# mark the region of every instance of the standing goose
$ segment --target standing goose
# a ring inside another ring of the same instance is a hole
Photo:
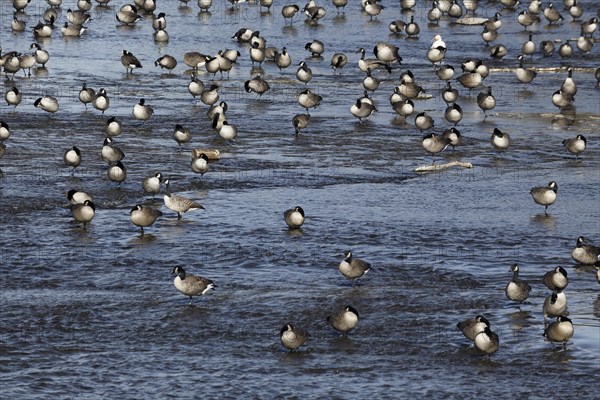
[[[246,81],[244,85],[245,90],[249,93],[252,92],[259,94],[259,99],[266,92],[271,88],[268,82],[262,78],[263,77],[259,74],[251,79]]]
[[[119,161],[109,167],[107,171],[107,175],[109,179],[110,180],[117,183],[120,188],[120,185],[126,178],[127,173],[125,168],[121,161]]]
[[[449,81],[453,78],[454,74],[454,69],[452,66],[448,65],[441,65],[435,72],[437,77],[441,80],[445,81]]]
[[[32,43],[30,47],[30,49],[35,49],[34,53],[35,57],[37,63],[41,65],[42,68],[45,68],[45,64],[47,63],[49,59],[49,52],[41,48],[41,46],[37,43]]]
[[[586,137],[582,134],[578,134],[575,138],[566,139],[562,141],[563,146],[571,153],[576,155],[576,161],[579,155],[585,151],[587,143]]]
[[[292,121],[292,125],[293,125],[295,130],[295,134],[298,135],[302,129],[306,128],[308,125],[310,121],[310,115],[306,114],[297,114],[293,117]]]
[[[70,9],[70,7],[67,11],[66,18],[67,16],[67,21],[74,25],[82,26],[90,20],[91,16],[89,13],[79,10],[72,11],[74,10]]]
[[[200,98],[202,102],[206,105],[211,106],[216,103],[219,99],[219,95],[218,90],[219,90],[219,86],[215,84],[212,84],[211,86],[203,91]]]
[[[456,126],[462,119],[463,115],[463,111],[461,107],[456,103],[453,103],[447,107],[444,114],[445,118],[448,122],[453,124]]]
[[[338,268],[342,275],[348,278],[353,280],[353,287],[356,282],[356,280],[371,270],[371,264],[364,261],[360,259],[354,258],[351,251],[345,251],[344,254],[344,259],[340,263]]]
[[[550,181],[547,187],[535,187],[531,189],[530,193],[532,196],[535,203],[545,206],[545,213],[547,213],[547,208],[555,202],[557,197],[557,183],[554,181]]]
[[[196,97],[201,95],[205,89],[205,85],[204,84],[201,80],[196,77],[195,73],[192,73],[190,82],[188,84],[188,90],[189,92],[193,97],[195,103],[197,101]]]
[[[165,55],[158,58],[155,62],[155,66],[160,66],[162,70],[163,69],[168,69],[169,73],[175,68],[177,64],[177,60],[173,57],[169,55]]]
[[[536,15],[531,13],[527,10],[523,10],[518,14],[517,19],[518,23],[523,26],[525,31],[527,31],[527,27],[532,25],[535,23],[539,22],[540,20],[539,16]]]
[[[152,23],[152,28],[156,31],[163,29],[166,29],[167,25],[166,16],[164,12],[162,12],[157,15],[153,16]]]
[[[361,53],[361,57],[358,62],[358,66],[361,71],[366,73],[368,69],[374,70],[382,67],[386,69],[391,74],[391,67],[384,62],[377,59],[365,59],[365,50],[361,47],[356,53]]]
[[[409,99],[405,99],[394,103],[392,106],[397,115],[402,116],[400,117],[405,118],[413,114],[414,110],[414,102]]]
[[[18,104],[19,105],[22,100],[22,94],[17,87],[13,87],[7,91],[5,95],[5,99],[7,103],[7,105],[12,106],[14,106],[15,110]]]
[[[204,66],[207,60],[208,56],[204,54],[197,52],[193,51],[184,53],[183,60],[186,65],[193,69],[193,72],[197,72],[198,69]]]
[[[481,315],[477,315],[476,317],[464,320],[457,323],[457,327],[463,334],[468,340],[474,341],[476,336],[486,328],[490,328],[490,324],[486,317]]]
[[[283,346],[287,349],[291,351],[297,350],[301,346],[305,343],[308,337],[310,337],[309,333],[305,330],[297,326],[290,324],[286,324],[281,328],[280,333],[280,340]]]
[[[442,46],[439,46],[435,48],[430,48],[427,53],[427,58],[435,67],[435,64],[444,60],[446,53],[446,48]]]
[[[449,141],[449,145],[451,145],[454,151],[456,146],[459,146],[462,142],[460,133],[456,128],[452,127],[453,128],[447,129],[445,130],[442,135],[443,137],[448,139]]]
[[[562,290],[554,290],[552,294],[546,297],[542,308],[545,322],[549,317],[569,316],[566,296]]]
[[[422,132],[431,128],[434,126],[434,121],[432,117],[424,112],[420,112],[422,113],[417,114],[415,118],[415,126]]]
[[[381,61],[385,63],[401,62],[402,58],[399,54],[399,48],[396,46],[386,42],[377,42],[373,49],[373,52],[376,58]]]
[[[490,141],[493,147],[497,150],[506,150],[510,145],[510,135],[507,133],[502,131],[497,128],[495,128],[492,134]]]
[[[307,65],[305,61],[300,61],[299,66],[296,72],[296,78],[301,82],[305,84],[307,84],[312,78],[312,71]]]
[[[370,20],[373,20],[373,16],[374,17],[378,16],[385,7],[382,5],[376,2],[376,0],[367,0],[365,4],[365,8],[364,9],[366,13],[370,16]]]
[[[553,345],[555,341],[556,342],[562,342],[564,348],[566,348],[566,345],[569,339],[571,339],[574,333],[574,330],[572,322],[567,316],[558,316],[556,321],[552,322],[548,326],[544,331],[544,335]]]
[[[453,88],[452,87],[450,82],[447,82],[447,86],[442,92],[442,97],[446,104],[450,104],[456,102],[459,96],[458,91],[457,89]]]
[[[288,52],[286,47],[283,47],[281,52],[279,52],[275,53],[275,57],[274,60],[281,73],[283,70],[291,65],[292,61],[291,57]]]
[[[563,19],[559,12],[555,9],[554,8],[552,3],[550,3],[547,8],[544,9],[543,14],[545,18],[549,21],[549,25],[560,21],[563,20]]]
[[[133,70],[138,68],[142,68],[142,65],[136,56],[135,56],[130,52],[126,50],[122,50],[121,61],[122,64],[126,69],[127,74],[131,73],[132,74],[133,74]]]
[[[523,55],[518,55],[519,65],[515,72],[517,78],[520,83],[528,84],[529,83],[537,76],[537,72],[533,70],[523,68]]]
[[[339,68],[341,74],[342,67],[343,68],[348,62],[348,60],[346,55],[342,53],[334,53],[334,54],[331,59],[331,66],[334,71],[334,75]]]
[[[439,21],[443,15],[442,11],[439,9],[437,0],[434,0],[432,4],[432,8],[428,10],[427,15],[427,19],[429,23],[437,25]]]
[[[428,153],[432,155],[432,165],[435,161],[435,154],[439,153],[444,150],[450,143],[450,139],[447,137],[437,135],[433,132],[424,136],[422,140],[422,146]]]
[[[380,83],[379,80],[371,75],[371,70],[369,67],[367,71],[367,76],[364,78],[362,83],[365,90],[373,92],[378,88]]]
[[[474,342],[476,348],[488,355],[496,352],[499,348],[499,338],[497,334],[491,331],[490,327],[485,327],[483,331],[479,332],[475,337]]]
[[[418,24],[414,21],[414,15],[411,15],[411,17],[410,21],[405,27],[405,31],[409,37],[414,37],[418,36],[420,32],[420,28]]]
[[[358,98],[354,104],[349,108],[353,116],[359,119],[359,123],[362,123],[362,120],[370,117],[373,112],[378,111],[372,103],[363,101],[363,98]]]
[[[34,106],[52,114],[58,111],[59,107],[59,105],[58,101],[55,97],[47,95],[37,99],[34,103]]]
[[[109,97],[108,97],[105,89],[104,88],[100,88],[93,100],[92,105],[95,109],[100,110],[103,115],[105,111],[109,108],[110,104]]]
[[[569,67],[568,71],[568,75],[562,85],[560,90],[566,95],[569,96],[575,96],[577,92],[577,86],[573,79],[572,78],[573,69]]]
[[[339,16],[339,9],[342,8],[342,13],[345,13],[345,7],[347,4],[348,0],[332,0],[332,3],[335,8],[336,6],[336,10]]]
[[[160,193],[162,181],[162,174],[159,172],[153,175],[143,178],[142,182],[142,186],[143,190],[146,194],[155,195]]]
[[[123,151],[116,145],[114,144],[114,140],[110,137],[106,137],[103,143],[103,146],[101,150],[101,156],[103,160],[109,164],[115,163],[122,160],[125,156]]]
[[[292,209],[289,209],[284,212],[284,219],[286,223],[290,229],[298,229],[303,225],[305,218],[304,210],[299,206],[297,206]]]
[[[108,137],[112,137],[120,135],[122,132],[122,124],[120,120],[115,117],[110,117],[107,121],[105,125],[105,132]]]
[[[191,140],[192,136],[192,134],[190,128],[183,127],[182,125],[178,124],[175,125],[173,132],[173,138],[178,144],[181,147],[182,144],[187,143]]]
[[[536,48],[535,44],[532,39],[532,35],[530,32],[528,39],[528,41],[523,44],[521,49],[521,53],[524,55],[528,55],[532,57],[535,52],[535,48]]]
[[[300,106],[306,109],[307,113],[309,108],[315,108],[320,105],[323,98],[319,95],[312,93],[310,89],[306,89],[299,93],[298,102]]]
[[[212,121],[215,115],[218,113],[224,116],[226,111],[228,110],[228,104],[223,101],[218,104],[215,104],[210,107],[207,113],[208,118]]]
[[[174,281],[174,285],[177,290],[191,299],[189,305],[192,305],[193,296],[201,296],[205,294],[216,286],[213,281],[200,276],[190,275],[187,274],[183,267],[179,266],[172,269],[171,275],[175,276]]]
[[[76,204],[71,204],[70,208],[73,218],[79,223],[83,223],[83,228],[85,229],[87,224],[92,221],[95,215],[95,206],[91,200],[85,200],[84,203]]]
[[[83,204],[86,200],[93,201],[93,197],[88,193],[84,191],[72,189],[67,192],[67,197],[69,201],[70,205],[79,204]]]
[[[519,267],[517,264],[513,264],[510,269],[513,273],[512,280],[508,284],[505,289],[505,293],[508,299],[512,301],[516,301],[520,304],[528,298],[531,290],[531,286],[527,282],[522,280],[518,278],[519,272]]]
[[[170,193],[169,186],[170,182],[168,178],[165,182],[166,188],[166,193],[164,196],[164,202],[167,208],[177,213],[178,219],[182,219],[182,214],[189,211],[193,211],[199,209],[205,209],[202,205],[196,202],[190,200],[182,196],[178,195],[174,195]]]
[[[140,98],[139,103],[135,105],[132,111],[132,114],[135,119],[141,120],[145,122],[146,121],[152,116],[154,112],[153,108],[145,104],[145,98]]]
[[[69,24],[68,22],[65,22],[63,26],[62,28],[61,26],[61,33],[66,37],[78,37],[82,35],[82,34],[88,29],[82,26],[73,24]]]
[[[10,135],[10,130],[9,126],[5,121],[1,120],[0,121],[0,142],[2,142],[9,139]]]
[[[492,93],[492,88],[490,87],[492,86],[488,87],[487,94],[486,92],[482,92],[478,94],[477,99],[477,103],[478,105],[484,112],[485,117],[487,117],[486,111],[494,109],[496,104],[496,101]]]
[[[26,76],[30,77],[31,75],[31,68],[33,68],[36,64],[35,54],[22,54],[18,56],[19,64],[20,67],[23,71],[25,77]],[[24,71],[27,70],[27,72]]]
[[[305,48],[307,50],[311,53],[311,57],[319,57],[323,54],[324,50],[324,43],[318,40],[313,40],[312,42],[306,43]]]
[[[87,104],[91,103],[93,100],[96,94],[94,89],[90,88],[88,88],[86,83],[84,81],[82,88],[79,92],[78,99],[84,104],[86,111],[87,109]]]
[[[222,125],[218,129],[218,134],[222,139],[230,141],[235,141],[238,133],[238,129],[237,125],[229,124],[227,120],[223,120],[220,125]],[[213,129],[215,129],[220,119],[220,114],[215,114],[215,117],[213,119]]]
[[[561,58],[569,58],[573,56],[573,48],[571,44],[570,45],[570,40],[566,40],[565,43],[561,44],[559,47],[559,54]]]
[[[133,224],[141,228],[141,235],[144,236],[144,228],[152,225],[156,220],[158,218],[163,215],[161,211],[145,205],[138,204],[132,208],[130,212],[130,219]]]
[[[144,19],[138,12],[136,7],[132,5],[126,4],[120,8],[115,15],[116,20],[121,23],[125,25],[133,25],[138,21]]]
[[[291,24],[295,15],[299,10],[300,9],[298,5],[293,4],[291,5],[287,5],[282,7],[281,13],[284,19],[284,24],[286,24],[288,19],[289,19]]]
[[[81,161],[81,153],[79,149],[75,146],[73,146],[73,147],[65,152],[63,156],[63,160],[66,166],[74,168],[73,169],[71,173],[72,174],[73,174],[76,168],[80,165]]]
[[[568,284],[568,275],[566,270],[562,267],[558,266],[552,270],[545,273],[542,279],[542,283],[551,290],[562,290],[566,288]]]
[[[341,309],[337,311],[333,314],[327,317],[327,320],[336,331],[343,335],[346,335],[356,327],[359,321],[359,315],[357,310],[353,307],[348,305]]]
[[[13,15],[13,19],[11,22],[11,30],[14,32],[24,32],[26,29],[26,25],[25,21],[19,20],[16,14]]]
[[[576,247],[572,250],[571,255],[574,260],[580,264],[585,265],[593,265],[597,262],[600,255],[600,247],[595,246],[588,242],[584,236],[579,236],[576,243]]]
[[[554,42],[547,40],[540,42],[540,52],[541,52],[543,56],[551,56],[555,50]]]
[[[470,90],[477,87],[482,83],[482,77],[479,73],[475,71],[465,72],[457,78],[458,82],[464,87]]]
[[[193,172],[201,175],[201,176],[208,171],[208,157],[203,153],[196,155],[195,152],[192,152],[192,157],[191,168]]]

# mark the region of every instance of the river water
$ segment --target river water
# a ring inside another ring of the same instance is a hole
[[[107,7],[93,6],[87,32],[80,38],[63,38],[58,28],[40,44],[51,54],[46,69],[34,69],[31,77],[2,77],[3,92],[17,85],[24,99],[15,109],[1,102],[0,119],[11,125],[0,177],[0,392],[3,398],[340,398],[456,397],[593,398],[600,392],[600,294],[593,267],[576,266],[569,254],[580,234],[600,245],[600,101],[593,70],[600,65],[598,42],[588,55],[576,51],[572,59],[536,54],[525,66],[565,68],[555,73],[543,69],[529,86],[519,85],[513,72],[525,34],[512,11],[497,3],[481,2],[476,16],[492,17],[499,10],[502,22],[497,41],[509,49],[503,60],[492,60],[480,36],[481,27],[456,24],[445,16],[438,25],[427,25],[428,2],[402,14],[398,3],[391,3],[372,21],[354,0],[340,15],[327,3],[327,17],[313,25],[300,15],[285,25],[277,2],[269,14],[254,4],[232,5],[216,0],[210,13],[200,13],[195,2],[160,1],[156,10],[166,12],[169,43],[155,44],[149,16],[132,27],[116,26],[115,13],[124,2],[111,1]],[[437,134],[446,128],[440,82],[425,56],[434,34],[440,33],[448,46],[446,61],[457,69],[466,58],[483,58],[493,70],[483,83],[493,88],[497,104],[485,119],[476,102],[477,88],[470,94],[454,80],[465,116],[458,125],[464,144],[435,157],[437,163],[459,160],[473,163],[474,168],[419,174],[413,169],[431,162],[412,117],[397,119],[388,101],[401,71],[409,68],[432,98],[415,101],[415,110],[433,115]],[[228,78],[200,73],[201,80],[220,84],[221,99],[229,103],[228,120],[240,128],[236,143],[225,142],[212,132],[204,103],[194,103],[186,88],[191,75],[182,58],[188,50],[211,54],[230,47],[242,53]],[[542,304],[549,291],[541,283],[542,274],[560,265],[567,269],[570,281],[565,293],[576,332],[565,350],[544,342]],[[397,44],[405,61],[391,73],[374,71],[381,84],[373,96],[378,112],[360,125],[349,108],[363,92],[356,50],[364,46],[368,58],[377,40]],[[287,47],[294,62],[281,73],[271,61],[253,71],[247,47],[230,38],[241,27],[259,30],[269,46]],[[33,0],[20,18],[27,20],[27,32],[11,33],[12,2],[1,0],[0,43],[4,51],[28,52],[33,30],[47,3]],[[112,115],[123,120],[123,133],[114,140],[124,150],[128,177],[120,187],[108,180],[100,154],[106,120]],[[181,221],[161,201],[142,192],[141,179],[158,171],[171,178],[171,191],[201,202],[207,210],[185,214]],[[483,313],[500,337],[500,350],[487,360],[456,329],[457,321]],[[307,127],[296,137],[291,121],[294,114],[304,112],[295,98],[304,87],[294,76],[298,61],[305,59],[315,75],[307,86],[324,98]],[[217,288],[188,306],[188,299],[176,291],[170,271],[177,265],[214,281]],[[566,78],[566,66],[576,67],[573,77],[578,86],[575,119],[560,118],[550,98]],[[83,189],[95,196],[96,216],[85,230],[73,221],[65,193],[71,189]],[[557,4],[566,21],[554,27],[544,21],[531,27],[536,41],[577,38],[580,26]],[[348,337],[340,337],[327,325],[326,316],[347,303],[359,310],[360,324]],[[373,269],[353,287],[336,269],[347,249],[372,264]],[[514,262],[534,290],[520,309],[503,294]],[[154,205],[165,213],[143,236],[129,220],[129,210],[137,203]],[[304,327],[312,335],[300,352],[289,353],[279,343],[279,329],[288,322]],[[111,100],[106,116],[76,99],[83,82],[96,89],[104,86]],[[202,178],[190,170],[192,148],[217,148],[222,156]],[[547,213],[530,198],[529,189],[557,181],[559,198]],[[422,30],[418,38],[390,35],[387,23],[414,15]],[[282,211],[297,205],[304,207],[307,221],[300,231],[287,230]],[[252,72],[261,72],[272,88],[261,98],[242,89]],[[577,161],[561,145],[562,139],[585,134],[589,147]],[[493,150],[488,141],[495,127],[511,134],[512,145],[504,154]],[[34,100],[44,94],[57,96],[61,109],[52,116],[33,106]],[[156,112],[145,124],[132,118],[131,110],[142,96]],[[74,174],[62,162],[63,152],[76,144],[84,157]],[[144,66],[129,76],[119,61],[123,48],[133,52]],[[193,139],[180,148],[171,136],[177,123],[192,129]],[[329,61],[333,52],[346,52],[351,62],[334,77]],[[171,74],[154,66],[153,61],[168,53],[180,62]],[[316,38],[326,43],[323,58],[312,58],[303,46]],[[593,0],[583,0],[584,21],[598,12]],[[56,27],[63,26],[70,3],[64,3]]]

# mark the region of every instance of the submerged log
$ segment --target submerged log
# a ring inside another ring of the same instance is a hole
[[[463,167],[469,169],[473,168],[472,163],[459,161],[454,161],[444,164],[436,164],[420,166],[415,168],[414,172],[424,172],[437,171],[447,169],[452,167],[457,166]]]
[[[213,161],[219,160],[220,158],[220,151],[217,149],[202,149],[198,148],[200,149],[193,149],[193,153],[194,157],[198,157],[203,153],[207,156],[208,160]]]

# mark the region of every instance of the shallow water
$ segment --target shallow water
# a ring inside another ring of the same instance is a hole
[[[528,86],[519,86],[513,73],[502,69],[517,67],[516,56],[527,36],[516,22],[516,13],[493,3],[481,3],[476,15],[490,17],[499,9],[503,23],[497,42],[506,44],[510,53],[501,61],[490,60],[477,27],[452,24],[445,16],[438,26],[428,26],[425,19],[430,2],[413,11],[422,33],[418,39],[389,35],[388,22],[410,17],[392,3],[372,22],[354,1],[338,16],[331,5],[326,18],[313,26],[300,16],[285,27],[277,3],[269,14],[249,3],[232,10],[226,2],[215,2],[210,14],[199,14],[197,3],[185,7],[165,0],[156,10],[167,13],[168,44],[154,44],[149,18],[132,27],[115,27],[114,13],[125,2],[110,2],[108,8],[94,5],[88,30],[81,38],[64,39],[58,30],[41,44],[52,55],[46,69],[33,70],[33,77],[2,78],[4,91],[16,84],[25,96],[15,111],[2,102],[0,118],[12,127],[0,165],[0,208],[1,394],[7,398],[39,398],[85,396],[90,398],[217,397],[402,397],[415,394],[432,398],[475,396],[547,397],[559,392],[566,397],[591,398],[600,390],[600,291],[592,268],[575,266],[569,254],[580,234],[600,244],[600,104],[593,71],[600,63],[597,42],[591,53],[566,60],[536,54],[528,66],[576,66],[576,119],[558,117],[550,99],[567,74],[543,72]],[[475,97],[455,82],[465,114],[458,126],[465,145],[436,157],[436,162],[458,160],[473,162],[474,168],[424,174],[413,173],[415,167],[432,162],[421,146],[421,134],[414,126],[414,115],[405,122],[395,118],[388,101],[401,71],[410,68],[432,99],[415,101],[416,112],[426,111],[435,118],[435,133],[447,128],[440,91],[442,87],[425,55],[434,34],[441,33],[448,46],[447,62],[457,68],[467,57],[482,57],[495,69],[483,83],[493,87],[498,106],[484,118]],[[183,53],[194,50],[211,55],[224,48],[237,48],[242,55],[227,80],[200,73],[205,84],[215,79],[221,87],[221,98],[229,103],[228,119],[241,129],[236,143],[225,143],[212,132],[203,103],[192,103]],[[363,91],[355,51],[362,46],[369,50],[379,40],[398,44],[404,63],[390,74],[375,71],[382,84],[373,96],[379,112],[360,125],[348,110]],[[575,334],[566,350],[543,341],[542,304],[549,291],[539,282],[542,275],[559,264],[568,270],[570,282],[566,292]],[[272,89],[260,98],[243,90],[243,82],[252,76],[247,47],[229,39],[240,27],[259,29],[270,45],[288,48],[294,63],[282,73],[268,61],[261,68]],[[207,211],[188,213],[180,220],[157,199],[143,195],[140,181],[158,171],[171,178],[173,191],[202,202]],[[120,187],[109,181],[100,155],[106,118],[118,115],[125,131],[114,139],[124,151],[128,177]],[[501,349],[488,360],[472,348],[455,326],[457,321],[484,313],[501,339]],[[323,96],[322,106],[311,112],[311,124],[296,138],[290,119],[301,111],[295,95],[305,87],[295,81],[296,64],[304,58],[315,74],[308,86]],[[170,273],[175,264],[215,281],[217,289],[190,305],[174,288]],[[74,187],[92,192],[97,212],[86,231],[73,222],[64,193]],[[4,51],[26,51],[33,40],[32,32],[10,33],[11,2],[2,0],[0,42]],[[352,304],[362,316],[356,331],[341,338],[324,322],[327,315],[344,304]],[[372,263],[373,269],[353,287],[336,270],[346,249]],[[520,309],[503,294],[513,262],[521,266],[521,277],[533,285],[531,296]],[[127,213],[135,203],[153,204],[166,214],[140,238]],[[311,337],[301,352],[286,353],[278,341],[279,328],[289,321],[309,329]],[[96,109],[85,109],[76,96],[83,82],[94,88],[106,87],[112,103],[104,118]],[[191,148],[219,148],[222,156],[202,178],[190,172]],[[533,27],[536,41],[578,37],[578,22],[549,27],[544,22]],[[530,198],[529,189],[556,180],[559,198],[547,214]],[[304,208],[308,219],[300,231],[287,231],[281,213],[297,204]],[[585,134],[589,147],[578,161],[561,147],[562,139]],[[492,150],[488,140],[495,126],[510,133],[513,145],[503,155]],[[74,174],[62,164],[62,152],[75,144],[83,151],[83,161]],[[61,106],[53,117],[32,106],[41,94],[56,95]],[[156,110],[147,123],[134,121],[130,112],[141,96]],[[128,76],[119,61],[122,48],[131,50],[144,66]],[[180,149],[170,136],[176,123],[192,128],[193,140]],[[351,62],[335,77],[330,69],[330,56],[339,51],[347,53]],[[35,25],[47,4],[34,0],[25,11],[28,26]],[[180,62],[171,74],[153,66],[153,61],[168,53]],[[325,42],[324,57],[312,59],[303,45],[314,38]],[[585,20],[594,15],[594,1],[582,1]],[[64,23],[67,3],[57,25]]]

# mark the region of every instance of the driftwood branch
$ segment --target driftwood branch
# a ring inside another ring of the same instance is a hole
[[[454,166],[458,166],[470,169],[473,168],[472,163],[459,161],[454,161],[444,164],[436,164],[420,166],[415,168],[414,172],[425,172],[436,171],[450,168]]]
[[[203,153],[207,156],[208,160],[215,160],[215,161],[220,159],[220,153],[218,149],[192,149],[194,157],[198,157],[199,155]]]

